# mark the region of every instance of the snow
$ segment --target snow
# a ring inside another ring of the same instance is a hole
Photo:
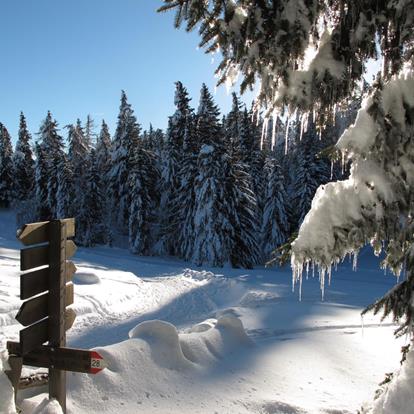
[[[5,351],[0,353],[0,414],[11,414],[16,412],[14,401],[14,391],[12,386],[9,380],[4,371],[8,370],[9,366],[7,362],[7,351]]]
[[[358,273],[353,273],[349,263],[340,265],[331,286],[326,286],[325,301],[321,303],[318,283],[312,279],[303,281],[306,286],[300,303],[296,292],[291,292],[290,269],[266,269],[196,268],[177,260],[134,256],[124,249],[103,247],[79,248],[74,258],[78,271],[74,279],[75,300],[73,306],[77,314],[73,328],[68,331],[68,346],[96,349],[104,358],[109,367],[95,375],[68,372],[68,413],[84,414],[105,413],[224,413],[228,414],[261,413],[300,413],[355,412],[366,401],[371,401],[385,372],[396,370],[401,356],[399,350],[405,339],[395,340],[392,333],[395,328],[388,320],[381,324],[379,318],[367,314],[362,330],[360,312],[364,307],[393,286],[394,279],[383,275],[378,269],[378,260],[365,250],[360,253]],[[0,281],[0,349],[4,349],[6,340],[16,340],[21,326],[13,319],[21,303],[19,299],[19,244],[16,240],[12,214],[0,210],[0,266],[2,274]],[[24,414],[36,412],[56,412],[56,403],[47,399],[47,394],[29,395],[19,391],[17,403]],[[0,370],[0,412],[13,413],[13,391],[4,373],[3,364]],[[33,369],[24,366],[24,372],[28,374]]]
[[[414,379],[414,352],[412,349],[407,355],[406,363],[401,368],[389,386],[375,402],[371,412],[373,414],[410,414],[413,412],[414,402],[414,394],[412,386]]]

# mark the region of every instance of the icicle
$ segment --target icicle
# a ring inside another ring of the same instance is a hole
[[[306,280],[308,280],[309,270],[309,261],[307,261],[306,264]]]
[[[289,126],[289,122],[290,118],[287,118],[286,123],[285,141],[285,155],[287,155],[288,151],[288,140]]]
[[[276,136],[277,116],[277,112],[274,110],[272,114],[272,118],[273,122],[272,127],[272,150],[275,146]]]
[[[354,251],[353,254],[353,262],[352,266],[354,272],[355,271],[357,270],[358,252],[358,251]]]
[[[265,135],[267,135],[268,121],[269,121],[267,117],[266,117],[263,122],[262,128],[261,139],[261,149],[263,148],[263,144]]]
[[[330,178],[332,181],[333,177],[334,163],[331,159],[331,167]]]
[[[315,264],[313,260],[312,262],[312,278],[316,277],[315,276]]]
[[[319,275],[321,294],[321,300],[324,301],[325,286],[325,282],[326,268],[324,267],[320,267],[319,270]]]
[[[302,297],[302,274],[299,281],[299,301],[301,301]]]
[[[328,268],[328,286],[332,285],[331,284],[332,268],[331,264]]]

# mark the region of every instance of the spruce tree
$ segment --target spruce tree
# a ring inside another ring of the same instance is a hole
[[[57,200],[56,198],[58,187],[58,183],[57,179],[59,166],[61,165],[64,154],[63,147],[64,149],[63,138],[58,134],[57,123],[53,118],[49,111],[41,126],[38,134],[40,137],[40,144],[42,148],[42,157],[44,155],[47,181],[47,201],[49,212],[49,217],[45,217],[43,218],[51,219],[56,217]],[[43,204],[41,208],[44,213],[45,211]]]
[[[17,200],[25,200],[30,198],[34,185],[34,163],[32,151],[30,144],[31,137],[28,131],[25,117],[22,111],[20,114],[20,122],[19,126],[18,139],[13,157],[14,171],[14,195]]]
[[[73,217],[79,213],[80,206],[78,203],[79,198],[76,193],[83,194],[85,188],[75,187],[75,179],[72,168],[72,165],[65,153],[58,164],[57,181],[57,190],[56,199],[57,203],[56,210],[56,218],[61,219]],[[79,231],[77,231],[78,235]]]
[[[108,232],[106,225],[104,214],[104,198],[102,192],[101,178],[97,161],[96,152],[93,148],[89,154],[87,164],[88,168],[85,174],[85,185],[80,202],[80,210],[77,216],[77,232],[76,241],[83,246],[93,246],[97,244],[103,244],[107,242]]]
[[[51,214],[50,207],[48,201],[48,167],[47,154],[44,146],[39,143],[36,143],[35,150],[36,159],[35,166],[35,187],[36,209],[36,216],[38,221],[50,220]]]
[[[129,242],[130,250],[135,254],[150,254],[152,250],[152,246],[154,242],[154,228],[157,217],[156,213],[156,208],[159,204],[159,198],[156,187],[156,184],[159,179],[159,172],[156,167],[156,162],[154,154],[143,147],[143,143],[140,141],[134,149],[134,156],[132,162],[132,169],[129,176],[130,194],[131,199],[128,228],[129,232]]]
[[[101,130],[97,140],[96,149],[97,167],[99,172],[104,179],[106,177],[111,168],[111,139],[109,131],[108,126],[104,120],[102,120]]]
[[[229,201],[230,197],[226,183],[226,179],[229,173],[230,163],[230,159],[222,150],[220,146],[209,145],[204,144],[200,150],[197,162],[198,174],[195,179],[194,234],[192,260],[196,265],[208,264],[215,266],[222,266],[230,260],[234,230],[231,220],[232,211],[232,207]]]
[[[0,122],[0,207],[9,207],[12,201],[13,197],[14,172],[13,163],[13,151],[11,142],[11,138],[8,131],[4,125]]]
[[[266,188],[262,227],[262,248],[266,259],[269,259],[271,254],[276,248],[285,243],[289,235],[289,227],[287,207],[288,199],[285,187],[285,180],[282,174],[282,169],[277,163],[275,158],[269,157],[266,161],[265,169],[266,173]]]
[[[192,116],[192,110],[189,104],[191,102],[186,89],[179,80],[176,84],[174,100],[176,111],[169,119],[164,148],[162,155],[161,180],[160,192],[161,196],[160,205],[160,219],[161,225],[159,239],[155,250],[160,254],[180,255],[180,249],[176,242],[176,238],[181,224],[181,220],[177,211],[177,199],[180,198],[180,171],[183,161],[183,151],[184,137],[189,123]]]
[[[120,108],[118,116],[118,121],[112,147],[112,165],[109,174],[110,201],[112,214],[112,222],[122,234],[128,234],[129,212],[131,202],[129,184],[130,181],[129,176],[133,166],[134,150],[138,143],[140,132],[140,128],[131,105],[128,103],[126,94],[122,90]]]

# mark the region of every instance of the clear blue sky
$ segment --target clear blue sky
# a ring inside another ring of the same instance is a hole
[[[148,128],[150,121],[155,127],[166,128],[168,116],[173,113],[174,81],[181,80],[193,98],[192,105],[197,108],[200,88],[203,81],[214,92],[215,81],[214,72],[217,62],[212,64],[212,57],[197,49],[198,37],[196,32],[188,34],[184,29],[175,30],[173,26],[174,12],[160,14],[155,11],[162,2],[158,0],[0,0],[0,22],[0,121],[6,125],[15,140],[17,134],[19,111],[23,111],[27,118],[29,129],[34,135],[49,109],[62,127],[80,117],[83,122],[89,112],[98,126],[104,117],[113,132],[115,127],[121,89],[125,89],[139,121],[144,128]],[[216,101],[225,113],[231,107],[231,98],[224,87],[220,87],[215,94]],[[246,98],[251,102],[251,95]]]

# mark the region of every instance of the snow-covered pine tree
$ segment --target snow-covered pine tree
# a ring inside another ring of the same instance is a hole
[[[183,157],[183,145],[186,128],[193,111],[190,107],[190,100],[187,90],[179,80],[176,84],[174,102],[176,109],[175,113],[169,118],[168,125],[162,158],[160,194],[161,194],[160,207],[160,234],[155,249],[157,253],[175,255],[180,255],[180,249],[176,241],[177,235],[179,231],[180,222],[180,218],[177,214],[177,197],[179,197],[180,182],[179,171],[182,165]]]
[[[140,128],[131,105],[128,103],[126,93],[122,90],[117,126],[112,145],[112,165],[109,173],[110,191],[110,201],[112,216],[112,224],[124,235],[128,235],[129,215],[131,201],[129,185],[129,175],[132,169],[134,153],[134,149],[138,144],[140,132]]]
[[[107,242],[108,232],[105,220],[104,213],[105,204],[102,192],[101,178],[96,155],[95,149],[92,149],[89,154],[87,164],[88,168],[85,175],[84,187],[82,193],[83,195],[81,199],[80,210],[76,217],[77,229],[76,241],[81,245],[86,246],[93,246],[97,244],[103,244]]]
[[[230,111],[224,119],[222,123],[224,127],[225,140],[229,149],[229,154],[233,157],[235,147],[239,141],[240,127],[241,109],[242,105],[236,93],[232,92],[232,107]]]
[[[195,180],[194,235],[192,260],[196,265],[208,264],[215,266],[221,266],[230,260],[234,231],[231,221],[233,210],[231,203],[232,198],[228,191],[227,182],[230,165],[230,157],[223,152],[220,145],[215,146],[210,143],[202,146],[199,153],[197,162],[198,174]]]
[[[47,177],[47,200],[50,216],[46,219],[51,219],[56,217],[56,213],[57,201],[56,197],[58,188],[57,178],[59,165],[61,165],[64,154],[64,150],[63,138],[58,133],[57,122],[53,120],[50,112],[48,112],[44,121],[41,125],[38,135],[40,136],[40,144],[43,150],[43,155],[45,158],[46,173],[45,177]]]
[[[73,217],[78,214],[79,206],[77,202],[78,197],[76,196],[75,187],[75,180],[71,164],[66,154],[64,154],[58,166],[57,177],[57,190],[56,199],[57,203],[56,210],[56,218],[59,219]],[[83,193],[85,189],[83,187],[80,192],[78,187],[78,193]]]
[[[90,114],[88,114],[86,119],[84,132],[85,142],[87,146],[89,153],[90,149],[94,146],[94,144],[96,141],[95,126],[94,121]]]
[[[266,187],[262,227],[262,249],[266,259],[269,259],[271,254],[276,248],[285,243],[289,235],[289,227],[287,207],[288,202],[288,198],[285,186],[285,179],[282,174],[282,170],[273,156],[269,156],[266,161],[265,167],[266,175]]]
[[[41,221],[50,220],[52,215],[50,209],[48,201],[48,170],[47,155],[44,146],[39,143],[36,143],[35,148],[36,161],[35,162],[35,190],[36,220]]]
[[[251,123],[246,109],[241,110],[241,106],[237,96],[233,93],[233,104],[232,109],[226,119],[226,130],[227,140],[230,140],[232,153],[230,173],[228,184],[232,194],[232,201],[234,209],[232,219],[232,223],[234,227],[234,236],[232,241],[231,258],[231,262],[233,266],[250,268],[255,264],[259,263],[261,256],[257,237],[259,233],[261,212],[260,211],[252,177],[254,156],[253,139]]]
[[[252,180],[245,163],[239,162],[232,162],[235,160],[230,159],[230,167],[226,178],[228,191],[227,202],[231,208],[231,214],[230,219],[233,229],[232,237],[230,241],[230,262],[233,267],[238,267],[251,268],[256,264],[260,263],[262,258],[259,245],[258,236],[260,227],[257,200],[256,196],[253,190]]]
[[[197,143],[195,115],[192,115],[188,120],[184,134],[183,153],[183,157],[179,172],[179,181],[180,185],[175,202],[175,210],[179,218],[178,223],[178,235],[179,255],[186,260],[191,260],[193,250],[195,205],[195,180],[198,173],[197,160],[199,149],[199,143]]]
[[[13,152],[10,135],[6,127],[0,122],[0,207],[9,207],[11,202],[12,202],[13,196],[14,169],[13,166]]]
[[[101,128],[100,133],[97,139],[96,147],[96,151],[97,167],[100,174],[102,178],[106,177],[111,168],[111,137],[109,131],[108,126],[104,120],[102,120]]]
[[[151,151],[144,149],[142,141],[133,149],[134,155],[132,162],[132,168],[129,175],[130,195],[131,201],[129,215],[129,242],[130,250],[135,254],[147,255],[151,253],[154,240],[154,226],[157,218],[156,209],[159,204],[159,197],[156,186],[160,176],[159,172],[156,166],[156,160],[154,155]]]
[[[14,173],[14,195],[15,199],[20,201],[29,199],[34,187],[34,161],[32,151],[30,144],[31,137],[28,131],[25,117],[22,111],[20,114],[20,121],[19,125],[18,138],[15,151],[13,155]]]
[[[87,169],[87,163],[89,155],[90,150],[90,146],[85,135],[80,119],[77,119],[76,125],[68,125],[68,141],[69,145],[68,150],[68,158],[72,166],[73,171],[76,181],[76,187],[82,188],[82,182]]]

